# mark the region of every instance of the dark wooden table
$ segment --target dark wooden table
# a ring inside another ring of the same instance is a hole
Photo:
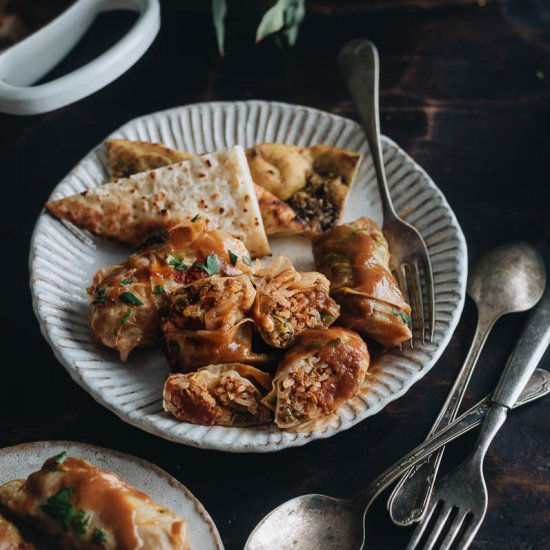
[[[312,0],[295,49],[282,51],[269,41],[254,47],[252,30],[238,16],[230,17],[225,60],[218,57],[208,12],[188,12],[186,0],[163,1],[163,24],[158,38],[142,60],[116,82],[88,98],[56,112],[34,117],[0,116],[0,157],[2,170],[0,234],[3,255],[1,312],[2,366],[0,373],[0,446],[45,439],[74,439],[128,452],[157,463],[188,486],[212,514],[228,550],[241,548],[250,530],[264,514],[283,501],[303,493],[318,492],[347,498],[423,438],[441,405],[470,344],[476,317],[472,304],[467,302],[458,330],[437,366],[404,397],[373,417],[337,437],[273,454],[230,454],[200,450],[169,443],[123,423],[72,382],[41,336],[31,307],[27,262],[30,235],[37,215],[53,187],[85,153],[125,121],[144,113],[200,101],[263,98],[313,106],[354,118],[355,113],[341,81],[336,62],[337,51],[349,38],[368,36],[380,46],[382,70],[382,131],[395,140],[431,174],[453,207],[464,230],[471,260],[501,242],[522,239],[535,243],[550,264],[550,184],[550,6],[546,0],[500,1],[496,0],[323,2]],[[541,549],[550,547],[550,428],[550,398],[513,413],[488,453],[486,470],[490,499],[488,515],[472,547],[498,550]],[[492,388],[525,318],[520,313],[498,322],[465,399],[469,405]],[[132,21],[124,15],[102,15],[86,41],[56,73],[77,65],[108,46]],[[403,548],[412,530],[393,527],[385,510],[385,494],[368,515],[369,548]],[[475,439],[474,433],[449,447],[443,469],[448,469],[464,458]],[[548,354],[542,366],[550,367]]]

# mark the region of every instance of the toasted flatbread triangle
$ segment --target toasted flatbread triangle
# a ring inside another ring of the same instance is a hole
[[[126,177],[139,172],[153,169],[191,158],[195,155],[169,148],[162,144],[139,141],[131,141],[123,139],[112,139],[107,141],[108,161],[109,172],[112,179]],[[309,226],[299,218],[291,207],[267,190],[255,184],[255,190],[267,235],[277,235],[303,233],[309,231]]]
[[[306,147],[284,144],[261,144],[247,149],[247,158],[254,181],[290,205],[299,217],[311,226],[312,231],[326,231],[338,223],[341,219],[347,197],[351,189],[362,157],[360,153],[349,151],[326,145],[317,145]]]
[[[211,222],[214,226],[243,241],[253,257],[268,255],[270,251],[252,181],[242,146],[235,146],[224,151],[205,155],[127,177],[63,199],[48,202],[45,207],[52,215],[67,220],[97,235],[138,247],[152,232],[191,220],[198,214]]]

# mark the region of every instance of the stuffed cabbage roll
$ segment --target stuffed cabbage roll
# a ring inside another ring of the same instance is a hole
[[[186,522],[145,495],[130,486],[115,474],[103,471],[80,459],[69,457],[62,453],[47,460],[39,471],[33,473],[25,480],[15,480],[0,486],[0,503],[13,515],[35,525],[41,533],[48,535],[56,544],[56,549],[73,550],[98,548],[108,550],[189,550],[188,535]]]
[[[277,348],[288,348],[303,330],[329,327],[339,316],[339,306],[329,295],[329,282],[325,276],[316,272],[301,273],[295,270],[289,259],[280,255],[264,268],[257,270],[253,277],[257,292],[252,312],[256,327],[266,343]]]
[[[126,360],[131,351],[138,346],[148,346],[157,341],[160,335],[160,311],[165,303],[165,296],[186,284],[213,274],[232,276],[250,271],[248,253],[242,242],[220,231],[209,231],[206,223],[200,220],[193,223],[177,226],[169,231],[164,231],[153,236],[153,242],[120,265],[98,271],[88,292],[91,304],[90,324],[93,336],[100,344],[118,351],[122,360]]]
[[[35,546],[32,543],[26,542],[18,528],[14,524],[0,514],[0,550],[35,550]]]
[[[162,322],[162,328],[164,339],[164,352],[172,372],[189,372],[201,367],[216,363],[228,363],[235,362],[256,365],[268,364],[273,359],[269,354],[256,352],[252,349],[253,335],[253,324],[250,319],[244,319],[228,330],[221,329],[215,330],[181,330],[171,319],[167,319]]]
[[[163,402],[165,410],[181,420],[197,424],[229,426],[247,426],[268,423],[271,419],[271,412],[261,401],[271,387],[271,377],[266,373],[248,365],[237,363],[219,365],[210,365],[190,374],[173,374],[167,380],[164,387]]]
[[[214,330],[228,330],[246,317],[250,310],[257,292],[246,274],[232,277],[213,276],[198,280],[184,286],[168,297],[169,309],[168,319],[179,329],[195,330],[199,329]]]
[[[335,420],[338,409],[356,394],[364,381],[370,362],[370,357],[365,343],[356,333],[340,327],[332,327],[325,330],[311,330],[303,332],[296,340],[294,347],[286,353],[275,374],[271,391],[263,402],[274,411],[277,427],[294,432],[307,432],[323,430]]]
[[[335,227],[326,233],[313,237],[313,251],[316,267],[330,280],[331,294],[341,307],[340,324],[372,338],[386,347],[392,347],[412,338],[409,326],[411,308],[405,301],[397,282],[389,269],[390,255],[387,242],[381,231],[373,220],[363,217],[352,223]]]

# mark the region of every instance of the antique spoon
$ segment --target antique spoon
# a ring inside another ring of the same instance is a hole
[[[494,249],[479,259],[471,268],[467,286],[468,293],[477,306],[478,320],[475,335],[466,359],[428,436],[428,438],[450,423],[456,417],[467,386],[486,340],[495,322],[502,316],[509,313],[528,310],[538,302],[544,289],[545,274],[540,255],[531,244],[518,242],[503,245]],[[441,448],[409,470],[397,484],[388,501],[388,509],[393,522],[403,527],[419,521],[423,518],[431,495],[444,449]]]
[[[364,528],[365,516],[371,504],[379,494],[413,465],[438,449],[481,423],[492,404],[492,396],[490,395],[453,422],[416,448],[374,480],[365,490],[352,500],[344,500],[317,494],[304,495],[290,500],[278,507],[263,518],[250,535],[244,550],[270,550],[274,549],[315,550],[329,548],[333,550],[360,550],[364,544]],[[536,369],[515,404],[514,408],[544,396],[550,393],[550,373],[541,369]]]

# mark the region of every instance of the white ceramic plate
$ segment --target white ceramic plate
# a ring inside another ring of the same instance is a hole
[[[202,505],[187,488],[163,470],[153,464],[142,459],[115,451],[82,443],[66,441],[44,441],[23,444],[11,447],[0,449],[0,485],[14,479],[23,479],[40,468],[46,459],[65,450],[69,456],[87,460],[95,466],[118,475],[134,487],[150,496],[154,500],[169,509],[188,522],[191,548],[205,550],[223,550],[223,545],[215,525],[211,518]]]
[[[342,409],[337,423],[322,433],[296,434],[282,431],[274,426],[246,428],[205,427],[179,422],[162,411],[161,394],[168,368],[159,350],[140,351],[133,354],[126,364],[120,363],[116,353],[94,344],[88,328],[88,304],[85,290],[100,267],[117,263],[128,257],[128,250],[101,239],[97,239],[67,223],[57,221],[44,212],[38,218],[31,245],[30,261],[33,304],[42,331],[57,357],[73,378],[98,401],[129,423],[170,440],[195,446],[229,451],[260,452],[273,451],[333,435],[380,411],[387,404],[402,395],[430,369],[444,350],[458,321],[464,301],[467,264],[466,247],[463,234],[449,205],[429,176],[391,140],[383,138],[384,158],[391,194],[398,212],[419,229],[427,243],[435,279],[436,321],[434,342],[388,352],[372,366],[368,392],[355,398]],[[196,153],[218,150],[237,144],[248,146],[264,142],[278,142],[302,145],[324,143],[364,153],[364,158],[345,210],[346,222],[366,214],[380,221],[380,204],[372,163],[364,133],[358,124],[350,120],[314,109],[264,101],[197,104],[152,114],[130,121],[111,136],[160,142],[172,147]],[[107,182],[105,146],[101,144],[83,159],[53,191],[52,198],[61,198]],[[313,268],[313,261],[308,241],[298,238],[272,239],[272,251],[287,254],[299,269]]]

